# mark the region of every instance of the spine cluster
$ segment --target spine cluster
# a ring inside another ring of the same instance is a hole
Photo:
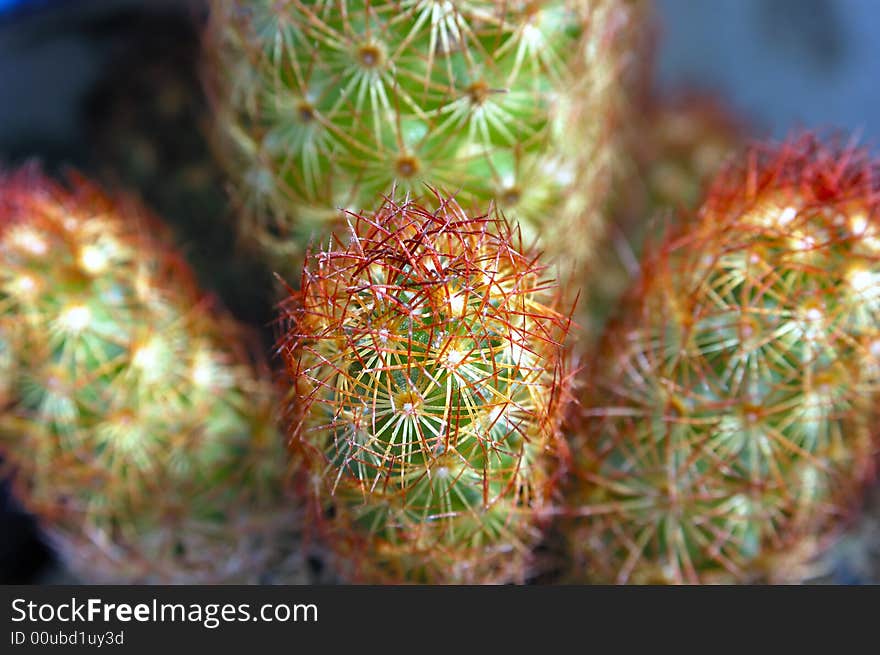
[[[822,144],[805,136],[775,148],[755,147],[717,178],[695,221],[673,233],[643,264],[643,279],[632,289],[591,364],[575,426],[578,479],[573,492],[578,516],[567,527],[579,574],[601,582],[688,582],[798,580],[809,573],[809,564],[857,504],[865,482],[872,476],[877,433],[873,420],[880,351],[880,257],[877,168],[863,152]]]
[[[569,321],[558,309],[559,290],[532,257],[521,250],[518,237],[501,218],[471,217],[452,201],[438,197],[433,211],[410,201],[399,205],[388,201],[373,215],[351,215],[348,234],[337,236],[328,248],[309,256],[300,291],[287,307],[288,328],[279,345],[291,380],[290,411],[291,438],[305,493],[311,498],[312,518],[322,529],[346,577],[363,582],[499,582],[523,579],[566,451],[558,431],[566,384],[563,347]]]

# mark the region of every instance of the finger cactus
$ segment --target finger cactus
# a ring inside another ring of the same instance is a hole
[[[208,104],[198,71],[200,51],[195,12],[148,12],[137,21],[137,26],[119,36],[120,45],[111,63],[84,100],[85,137],[91,145],[88,165],[99,183],[136,192],[171,228],[176,242],[186,243],[186,259],[196,273],[202,286],[217,292],[235,316],[254,326],[270,323],[275,290],[271,275],[254,255],[238,247],[235,228],[224,188],[225,178],[222,168],[212,155],[208,137],[198,126],[208,122]]]
[[[451,200],[438,197],[433,210],[412,202],[387,202],[373,215],[351,215],[348,235],[337,235],[330,246],[309,256],[300,291],[286,306],[287,331],[279,345],[290,375],[290,436],[315,523],[320,526],[344,577],[361,582],[491,583],[523,580],[567,451],[557,432],[567,390],[563,343],[570,323],[559,307],[559,291],[534,258],[522,250],[519,237],[501,217],[471,217]]]
[[[694,93],[688,93],[671,99],[657,101],[646,113],[650,131],[640,144],[642,151],[638,155],[648,194],[648,214],[662,207],[677,209],[683,208],[692,209],[698,205],[704,188],[720,169],[725,159],[735,152],[745,141],[744,121],[737,116],[716,97]]]
[[[374,200],[392,189],[430,199],[429,185],[452,191],[465,209],[486,207],[491,200],[520,223],[527,243],[540,236],[542,248],[570,269],[587,260],[602,230],[600,210],[614,153],[612,123],[622,107],[622,78],[638,3],[610,0],[528,2],[501,0],[451,2],[446,0],[322,1],[221,0],[215,4],[207,39],[219,146],[244,217],[241,232],[264,246],[282,271],[297,270],[304,242],[344,224],[342,209],[359,212],[373,209]]]
[[[291,527],[290,512],[280,497],[283,445],[273,421],[274,390],[248,351],[241,327],[199,295],[189,270],[160,238],[161,230],[135,203],[111,199],[81,179],[66,188],[51,182],[32,168],[0,178],[0,333],[3,345],[4,405],[0,419],[0,448],[11,469],[18,498],[37,516],[66,561],[84,580],[122,582],[206,582],[255,580]]]
[[[589,277],[584,316],[585,333],[593,342],[601,335],[606,322],[637,274],[639,257],[648,243],[657,241],[678,210],[691,211],[696,209],[704,188],[720,169],[725,159],[734,156],[745,144],[744,121],[732,113],[717,97],[689,93],[669,99],[645,99],[642,104],[642,118],[631,126],[627,135],[628,169],[620,173],[612,195],[610,240],[612,246],[597,253],[593,274]]]
[[[576,480],[571,489],[575,518],[566,524],[577,576],[600,582],[665,583],[796,581],[811,573],[812,559],[826,546],[857,503],[864,485],[873,473],[872,413],[876,398],[880,346],[878,170],[864,152],[801,136],[774,147],[755,146],[718,176],[696,219],[671,234],[644,262],[642,279],[634,286],[604,338],[581,391],[582,407],[573,423]]]

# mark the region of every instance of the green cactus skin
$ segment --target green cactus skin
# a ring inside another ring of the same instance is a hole
[[[601,582],[636,583],[795,581],[810,575],[813,558],[825,548],[857,504],[866,481],[873,475],[873,414],[880,348],[877,284],[880,267],[877,167],[860,151],[823,144],[810,135],[794,138],[779,147],[754,147],[718,177],[700,211],[699,219],[673,233],[646,260],[644,273],[605,336],[580,395],[583,406],[573,423],[576,480],[571,489],[576,518],[567,524],[576,578]]]
[[[566,272],[586,262],[602,232],[601,207],[614,150],[612,124],[622,103],[622,72],[636,5],[615,0],[525,2],[504,0],[453,2],[443,0],[321,1],[222,0],[215,5],[207,40],[219,142],[244,218],[242,232],[274,254],[278,270],[298,272],[304,243],[343,224],[343,210],[367,211],[396,184],[397,192],[430,199],[427,184],[449,191],[465,209],[484,209],[491,201],[521,224],[526,244],[537,238],[549,257],[557,257]]]
[[[438,196],[434,211],[410,202],[398,205],[389,201],[371,216],[352,216],[349,236],[337,238],[333,247],[310,256],[301,289],[285,311],[290,326],[280,345],[291,379],[290,412],[291,440],[299,465],[303,490],[311,499],[313,520],[336,555],[336,564],[345,579],[361,582],[485,583],[523,581],[567,451],[557,431],[568,388],[563,347],[569,321],[556,308],[559,292],[501,218],[469,217],[457,204]]]
[[[274,391],[247,350],[241,329],[196,292],[191,273],[156,233],[162,231],[135,204],[110,199],[81,179],[63,189],[31,169],[0,178],[0,331],[4,342],[6,401],[0,420],[0,446],[11,469],[17,495],[38,518],[70,567],[87,582],[208,582],[257,580],[294,521],[281,494],[283,446],[273,420]]]

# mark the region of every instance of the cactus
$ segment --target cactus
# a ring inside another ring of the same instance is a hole
[[[282,497],[283,445],[273,421],[274,391],[245,347],[244,334],[234,321],[199,296],[189,270],[161,239],[162,230],[133,202],[111,199],[83,180],[73,179],[68,189],[50,181],[33,168],[0,178],[0,331],[3,347],[4,405],[0,419],[0,449],[11,468],[17,496],[42,522],[49,536],[74,571],[90,581],[203,582],[256,580],[292,527],[291,513]]]
[[[744,121],[734,114],[715,96],[687,93],[671,98],[648,98],[641,102],[641,120],[631,126],[627,151],[629,158],[626,174],[620,175],[612,195],[610,214],[612,223],[609,235],[613,246],[597,253],[593,275],[588,278],[584,318],[585,334],[592,344],[600,337],[607,321],[638,273],[638,261],[647,244],[655,241],[678,210],[692,211],[697,208],[703,190],[725,161],[745,145]]]
[[[287,303],[284,315],[289,327],[279,343],[291,380],[289,423],[304,493],[308,494],[315,522],[336,554],[343,576],[354,581],[389,582],[485,583],[523,580],[566,453],[557,431],[567,388],[563,344],[570,323],[558,307],[559,290],[531,256],[522,252],[519,238],[501,217],[470,217],[453,201],[438,195],[435,211],[410,201],[399,205],[389,200],[373,215],[351,215],[349,236],[337,235],[329,248],[309,255],[300,292]]]
[[[601,582],[668,582],[797,581],[812,573],[813,558],[828,545],[856,504],[873,470],[872,417],[880,351],[877,281],[880,270],[877,168],[862,151],[829,144],[806,134],[775,147],[755,146],[718,176],[696,219],[675,231],[646,259],[641,280],[634,286],[604,338],[581,391],[582,408],[571,422],[577,477],[570,490],[577,517],[566,523],[577,575]]]
[[[527,243],[540,236],[542,248],[572,271],[587,261],[602,231],[601,208],[614,150],[612,122],[621,108],[621,76],[636,10],[632,3],[612,0],[526,2],[503,0],[467,1],[423,0],[287,2],[226,0],[216,2],[207,39],[220,154],[225,159],[243,216],[242,233],[264,246],[282,272],[297,270],[304,242],[343,224],[341,209],[367,212],[391,187],[430,200],[427,184],[454,192],[465,209],[486,207],[491,200],[520,223]]]
[[[745,122],[717,97],[691,92],[667,99],[656,100],[645,111],[646,132],[637,147],[641,149],[637,154],[648,196],[646,214],[654,214],[659,208],[676,209],[695,209],[699,203],[704,188],[719,171],[725,159],[735,153],[745,141]]]
[[[189,11],[140,16],[136,26],[119,36],[120,46],[111,64],[85,98],[86,139],[90,142],[89,168],[97,181],[111,188],[124,188],[138,193],[173,231],[175,242],[186,244],[186,259],[197,275],[201,287],[218,293],[231,312],[251,325],[265,325],[271,321],[275,289],[270,274],[253,254],[240,249],[224,187],[224,171],[212,155],[209,139],[200,125],[209,123],[208,105],[197,67],[200,60],[199,29]]]

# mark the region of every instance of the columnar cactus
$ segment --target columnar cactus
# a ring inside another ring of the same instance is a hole
[[[189,12],[148,13],[115,53],[112,63],[85,100],[86,138],[90,145],[90,165],[98,182],[114,187],[134,190],[173,230],[176,241],[186,243],[186,257],[201,282],[222,295],[225,305],[244,321],[257,326],[269,323],[276,290],[271,275],[256,257],[240,248],[227,197],[224,171],[213,156],[208,135],[197,127],[209,122],[207,102],[197,65],[200,60],[199,29],[187,16]]]
[[[135,204],[112,200],[82,180],[75,180],[67,190],[30,169],[0,178],[0,332],[3,344],[4,406],[0,420],[0,447],[11,468],[19,498],[39,518],[72,567],[88,581],[215,581],[255,579],[292,521],[280,498],[283,445],[273,423],[273,389],[245,348],[241,328],[197,293],[189,270],[157,235],[157,227]]]
[[[244,218],[242,232],[278,256],[273,263],[288,271],[307,240],[344,223],[342,209],[365,211],[392,188],[424,198],[431,196],[425,183],[454,192],[464,208],[485,208],[490,200],[521,223],[527,243],[539,235],[543,248],[569,268],[587,260],[601,231],[600,209],[613,156],[613,122],[621,107],[622,74],[634,24],[635,4],[619,0],[477,1],[417,0],[359,1],[221,0],[215,4],[207,40],[220,149],[224,156]]]
[[[572,491],[578,517],[567,525],[578,575],[602,582],[792,581],[808,574],[811,559],[837,531],[873,470],[872,420],[880,353],[878,169],[863,152],[825,145],[806,135],[776,148],[755,147],[718,177],[696,220],[674,233],[644,263],[643,275],[605,336],[582,392],[582,409],[573,426],[578,479]]]
[[[636,146],[639,150],[636,154],[647,193],[647,213],[651,214],[662,208],[675,209],[694,209],[699,204],[704,188],[719,171],[725,159],[731,156],[745,141],[745,122],[721,102],[720,98],[691,92],[667,99],[654,100],[645,110],[645,132]]]
[[[531,552],[566,452],[557,430],[567,388],[562,345],[570,323],[557,306],[559,291],[502,218],[471,217],[451,200],[438,198],[435,211],[413,203],[386,202],[375,214],[350,217],[350,234],[337,236],[329,248],[309,256],[300,291],[285,311],[290,327],[280,344],[291,378],[291,435],[306,492],[310,495],[314,519],[323,529],[345,578],[376,582],[485,582],[523,581]]]
[[[746,144],[744,121],[735,115],[715,96],[687,93],[670,98],[649,98],[640,103],[641,115],[627,133],[627,162],[617,180],[612,196],[610,215],[612,226],[609,235],[612,247],[602,249],[597,255],[593,273],[588,279],[584,332],[592,342],[601,336],[605,323],[638,273],[638,261],[647,243],[656,242],[679,211],[691,211],[697,208],[704,188],[720,169],[725,159],[733,156]]]

